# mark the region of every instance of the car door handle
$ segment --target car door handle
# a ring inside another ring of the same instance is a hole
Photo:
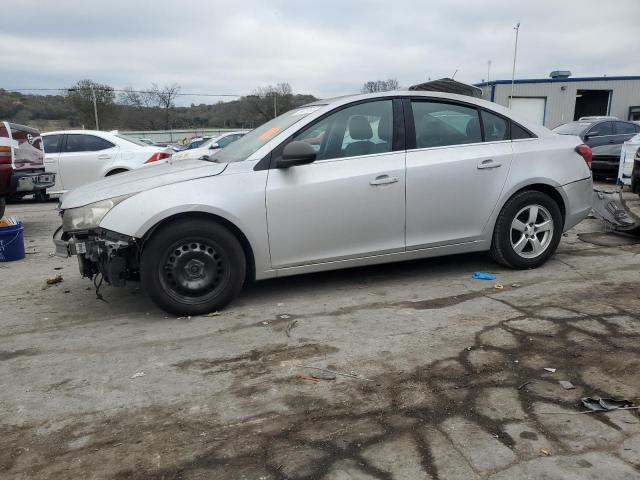
[[[111,158],[111,155],[105,154],[101,154],[103,155],[99,155],[97,158],[101,160],[106,160]]]
[[[399,181],[399,177],[391,177],[387,175],[382,175],[378,176],[374,179],[370,181],[370,185],[375,186],[376,186],[395,183]]]
[[[491,159],[488,159],[483,161],[479,164],[477,166],[478,169],[491,169],[500,167],[502,164],[499,162],[495,161]]]

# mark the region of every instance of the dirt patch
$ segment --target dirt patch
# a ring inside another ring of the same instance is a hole
[[[12,360],[12,359],[24,356],[31,356],[38,355],[40,351],[36,349],[20,349],[22,350],[8,351],[0,351],[0,361]]]
[[[598,232],[592,232],[590,233],[579,233],[578,238],[583,241],[595,245],[605,247],[616,247],[640,244],[640,238],[638,237],[627,235],[620,233]]]

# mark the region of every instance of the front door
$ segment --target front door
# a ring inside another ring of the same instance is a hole
[[[411,115],[415,128],[415,147],[407,150],[407,221],[406,232],[407,250],[472,241],[479,239],[497,203],[505,183],[512,159],[512,150],[508,122],[502,117],[483,111],[481,125],[479,111],[476,107],[431,100],[413,100],[411,104]]]
[[[317,152],[317,159],[313,163],[284,169],[271,169],[268,176],[266,198],[268,229],[272,268],[280,268],[404,251],[405,205],[405,152],[393,149],[393,100],[377,100],[344,108],[307,127],[291,139],[309,142]]]

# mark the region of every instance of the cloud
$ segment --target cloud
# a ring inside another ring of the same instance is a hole
[[[514,36],[513,25],[521,21],[517,74],[519,78],[546,77],[552,69],[570,69],[575,76],[639,74],[637,36],[638,0],[617,0],[615,10],[599,0],[540,0],[533,2],[514,2],[510,0],[397,0],[393,2],[374,0],[327,0],[320,2],[273,0],[269,2],[250,0],[234,3],[215,1],[133,1],[111,0],[107,8],[102,2],[5,0],[3,9],[22,13],[3,24],[0,42],[3,47],[3,88],[55,88],[68,86],[85,77],[117,87],[147,88],[151,83],[182,85],[183,92],[246,94],[258,86],[286,81],[297,91],[323,97],[356,92],[366,80],[394,77],[406,86],[432,78],[450,76],[457,70],[456,79],[472,83],[486,78],[487,60],[492,59],[492,78],[510,78]],[[202,99],[183,97],[185,103]]]

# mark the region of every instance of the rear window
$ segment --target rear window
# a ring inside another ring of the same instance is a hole
[[[114,144],[106,140],[96,136],[81,134],[68,134],[67,137],[64,148],[64,152],[68,153],[79,152],[87,152],[100,151],[114,147]]]
[[[14,150],[14,163],[16,168],[42,167],[43,163],[43,157],[42,140],[39,131],[32,128],[14,124],[9,124],[12,139],[19,144]]]
[[[134,144],[140,146],[147,147],[151,145],[147,143],[137,139],[123,135],[117,134],[115,136],[120,139]]]
[[[593,124],[590,122],[572,122],[557,127],[552,130],[555,133],[565,135],[575,135],[580,136],[588,128]]]

